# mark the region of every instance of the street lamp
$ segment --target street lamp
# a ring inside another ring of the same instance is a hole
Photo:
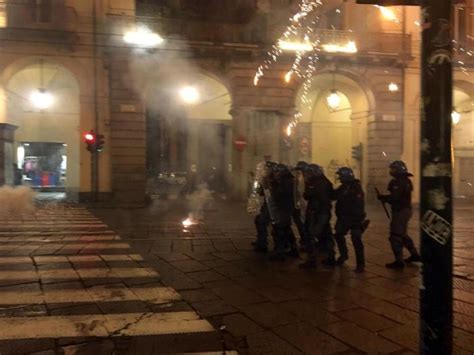
[[[143,27],[140,27],[134,30],[126,32],[123,38],[126,43],[137,46],[141,47],[145,47],[149,48],[158,46],[164,42],[164,39],[156,33],[153,32],[147,28]]]
[[[199,101],[200,97],[199,91],[194,87],[190,86],[186,86],[182,88],[181,88],[179,92],[180,97],[183,102],[187,104],[195,104]]]
[[[38,89],[31,93],[29,98],[31,103],[37,108],[41,110],[47,109],[54,103],[54,98],[52,94],[47,91],[44,87],[43,68],[43,61],[41,58],[40,63],[40,85]]]
[[[451,114],[452,122],[455,126],[456,125],[460,122],[461,118],[461,114],[458,112],[454,110],[453,110]]]
[[[39,88],[30,94],[30,100],[33,105],[37,108],[41,110],[43,110],[47,109],[52,105],[54,101],[54,97],[45,89],[43,88]]]
[[[327,101],[328,106],[333,110],[335,110],[340,107],[341,101],[342,100],[341,97],[336,90],[333,89],[326,99]]]
[[[389,91],[392,92],[397,92],[399,91],[399,87],[397,83],[391,82],[388,86]]]

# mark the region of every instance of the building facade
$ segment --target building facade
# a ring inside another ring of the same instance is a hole
[[[3,183],[14,184],[14,164],[23,172],[23,182],[38,187],[64,190],[73,197],[89,195],[94,181],[90,154],[83,141],[83,135],[91,129],[105,136],[105,147],[98,155],[98,189],[102,197],[118,202],[139,203],[159,184],[178,186],[185,176],[198,175],[217,191],[232,191],[235,197],[246,197],[258,162],[269,159],[291,164],[304,160],[320,164],[332,180],[339,165],[352,166],[369,192],[387,183],[387,164],[394,159],[405,159],[415,176],[419,176],[420,39],[419,10],[413,7],[392,7],[388,13],[374,6],[356,5],[354,1],[325,1],[315,34],[322,43],[341,45],[354,42],[357,53],[337,53],[321,50],[309,90],[295,77],[287,81],[295,53],[284,51],[278,62],[269,67],[255,86],[255,72],[285,27],[298,2],[293,0],[190,1],[184,0],[139,1],[119,0],[86,1],[36,0],[22,4],[7,1],[0,10],[0,69],[2,89],[2,114]],[[473,196],[474,164],[474,121],[472,116],[471,39],[473,28],[470,1],[456,5],[453,18],[456,53],[454,102],[459,122],[454,127],[455,187],[458,196]],[[144,27],[159,34],[165,41],[155,47],[136,46],[124,41],[124,33]],[[33,94],[44,91],[51,95],[48,107],[35,104]],[[327,98],[334,90],[340,99],[336,108],[328,106]],[[297,125],[288,136],[288,124],[298,111],[301,115]]]

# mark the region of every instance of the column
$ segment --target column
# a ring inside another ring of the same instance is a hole
[[[13,164],[16,162],[14,148],[14,132],[17,128],[16,126],[6,123],[0,123],[0,185],[14,185],[14,169]]]

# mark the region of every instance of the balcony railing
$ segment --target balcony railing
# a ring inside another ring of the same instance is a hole
[[[78,15],[74,7],[57,5],[48,7],[40,5],[19,4],[15,4],[11,6],[7,6],[6,12],[7,14],[7,27],[13,28],[36,29],[42,29],[60,31],[76,31],[79,23]]]

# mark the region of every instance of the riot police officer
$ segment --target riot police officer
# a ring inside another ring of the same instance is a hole
[[[265,163],[263,175],[259,182],[258,193],[265,198],[262,200],[264,201],[260,209],[259,214],[255,218],[254,222],[256,227],[257,235],[257,240],[253,243],[255,252],[263,252],[263,253],[268,251],[268,227],[271,222],[271,218],[268,203],[268,199],[270,194],[269,191],[272,185],[274,178],[273,170],[276,165],[277,164],[273,162],[269,161]]]
[[[336,212],[337,220],[335,228],[335,237],[340,255],[337,260],[337,265],[342,265],[348,258],[348,251],[345,236],[350,230],[351,238],[354,248],[356,259],[356,267],[355,272],[363,272],[365,268],[364,246],[362,240],[362,234],[368,224],[365,211],[365,196],[360,181],[356,179],[352,169],[347,167],[341,167],[336,174],[341,184],[335,191],[333,197],[336,202],[335,208]]]
[[[421,261],[420,256],[415,246],[413,241],[408,234],[408,224],[412,214],[412,204],[411,199],[412,197],[413,185],[410,179],[413,175],[409,173],[406,164],[402,161],[397,160],[390,164],[390,175],[393,177],[388,186],[389,194],[385,195],[378,194],[378,199],[384,203],[390,204],[392,212],[390,227],[390,243],[396,261],[386,264],[386,267],[392,269],[403,269],[405,265],[403,258],[403,248],[405,247],[412,254],[404,261],[408,263]]]
[[[303,197],[305,187],[305,180],[304,176],[308,163],[303,161],[299,161],[294,169],[294,202],[295,208],[292,217],[297,229],[300,236],[300,246],[304,247],[307,243],[307,233],[303,221],[303,217],[306,212],[306,202]]]
[[[305,224],[308,235],[308,258],[306,262],[300,264],[300,268],[316,268],[316,242],[320,239],[323,234],[328,234],[327,230],[330,226],[331,211],[332,207],[331,201],[331,197],[333,193],[333,185],[324,174],[322,167],[315,164],[310,164],[306,170],[306,183],[304,197],[308,202]],[[334,241],[331,232],[330,237],[326,239],[328,253],[328,259],[335,260],[334,249]]]
[[[272,220],[275,236],[275,253],[271,256],[271,260],[285,260],[286,248],[290,248],[288,255],[293,256],[298,256],[295,237],[291,228],[291,219],[295,208],[294,203],[294,179],[288,167],[282,164],[277,164],[274,169],[274,177],[271,188],[271,195],[273,206],[269,206],[270,215]]]

